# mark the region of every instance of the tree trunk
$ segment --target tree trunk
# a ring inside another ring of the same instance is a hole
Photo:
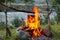
[[[47,36],[52,37],[52,34],[50,24],[50,17],[51,11],[49,9],[48,0],[46,0],[47,5],[47,9],[48,17],[48,23],[46,27],[46,28],[48,32],[47,35],[49,32],[49,35]]]
[[[50,26],[50,15],[51,13],[49,9],[48,0],[46,0],[47,7],[48,19],[48,23]]]
[[[6,38],[8,35],[11,36],[11,33],[8,27],[8,23],[7,16],[7,9],[9,8],[6,7],[5,13],[6,23]],[[6,4],[7,5],[7,0],[5,0]]]

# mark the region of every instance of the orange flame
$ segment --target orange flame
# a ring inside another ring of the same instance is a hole
[[[33,30],[33,35],[34,37],[39,36],[42,34],[39,32],[43,31],[40,29],[39,31],[40,25],[39,15],[39,11],[37,7],[34,7],[33,10],[35,15],[29,15],[27,20],[26,21],[26,26],[29,27],[27,30],[32,30],[33,28],[34,32]]]

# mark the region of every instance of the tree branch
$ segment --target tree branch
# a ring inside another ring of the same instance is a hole
[[[24,10],[20,10],[12,7],[10,7],[6,5],[1,2],[0,1],[0,5],[2,5],[3,6],[14,10],[20,12],[32,13],[35,13],[33,12],[28,11]]]

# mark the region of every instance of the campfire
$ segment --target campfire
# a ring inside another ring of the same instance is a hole
[[[22,27],[22,26],[18,28],[18,30],[22,30],[23,31],[29,36],[32,38],[40,37],[42,35],[47,36],[47,35],[45,31],[49,31],[47,30],[45,30],[40,27],[40,23],[39,14],[40,16],[39,9],[38,8],[34,6],[33,9],[34,13],[33,14],[35,15],[28,15],[28,19],[27,17],[25,24],[26,22],[26,27]]]
[[[28,17],[26,21],[26,27],[29,27],[25,30],[29,30],[33,32],[30,32],[33,34],[29,34],[33,37],[36,37],[41,35],[42,29],[40,28],[40,24],[39,15],[39,11],[37,7],[34,7],[34,9],[33,7],[34,15],[28,15]]]

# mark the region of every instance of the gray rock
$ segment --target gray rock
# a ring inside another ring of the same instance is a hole
[[[24,32],[26,31],[20,30],[18,32],[18,36],[25,39],[28,39],[29,36]]]

